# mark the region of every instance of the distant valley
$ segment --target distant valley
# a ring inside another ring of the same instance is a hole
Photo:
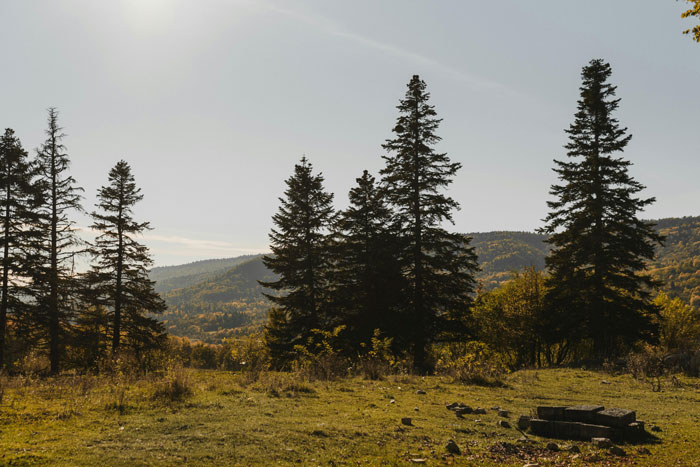
[[[153,268],[151,278],[157,282],[156,290],[163,295],[170,308],[163,316],[168,331],[172,334],[211,343],[217,343],[228,337],[234,337],[258,328],[264,323],[270,303],[261,294],[262,288],[257,281],[274,279],[275,275],[262,264],[262,255],[249,255],[233,258],[205,260],[182,265]],[[667,237],[665,245],[659,249],[657,259],[650,267],[651,274],[664,282],[663,290],[700,308],[700,216],[692,217],[660,219],[656,221],[658,230]],[[530,266],[541,270],[549,247],[545,242],[547,236],[531,232],[500,231],[469,234],[479,257],[481,272],[476,276],[483,290],[490,290],[509,279],[511,272]]]

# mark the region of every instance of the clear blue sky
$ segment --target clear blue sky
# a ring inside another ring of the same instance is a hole
[[[130,163],[145,196],[136,213],[155,228],[145,238],[160,265],[265,251],[273,212],[294,164],[304,153],[323,174],[339,208],[346,206],[347,192],[364,168],[376,173],[383,166],[381,143],[390,136],[398,103],[412,74],[425,78],[442,122],[440,148],[464,165],[449,192],[463,207],[455,218],[457,231],[530,230],[539,227],[546,210],[553,158],[564,157],[565,132],[575,111],[581,67],[594,57],[610,60],[622,102],[619,119],[635,135],[625,155],[634,162],[631,172],[659,201],[643,215],[649,218],[700,214],[700,46],[681,34],[691,23],[679,18],[685,4],[671,0],[457,0],[453,1],[305,0],[1,0],[0,5],[0,42],[2,46],[0,125],[14,128],[28,150],[42,142],[47,106],[59,108],[76,179],[86,190],[85,207],[92,210],[96,189],[105,183],[108,170],[122,157]],[[76,217],[81,226],[90,221]]]

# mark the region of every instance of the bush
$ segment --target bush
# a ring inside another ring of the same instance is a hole
[[[474,341],[464,343],[456,343],[446,344],[435,348],[436,372],[441,375],[452,377],[454,381],[469,384],[484,386],[505,386],[502,378],[508,371],[503,356],[493,350],[485,343]]]
[[[153,400],[158,400],[166,402],[180,402],[192,394],[192,388],[189,379],[189,375],[186,369],[180,364],[176,364],[171,367],[162,381],[157,383],[153,396]]]
[[[700,311],[682,301],[679,297],[671,299],[669,296],[662,292],[656,298],[653,303],[660,308],[660,344],[669,351],[686,352],[697,349],[700,345]]]
[[[368,350],[358,357],[358,361],[355,367],[365,379],[376,380],[396,371],[400,368],[401,364],[395,357],[391,349],[393,342],[393,338],[383,338],[379,329],[375,329],[373,336],[369,344],[362,343],[361,347]]]
[[[653,392],[658,392],[661,388],[661,377],[665,374],[664,361],[664,352],[658,347],[647,344],[645,344],[641,351],[628,354],[627,360],[627,368],[634,378],[640,381],[651,384]]]
[[[311,335],[304,345],[298,345],[294,347],[296,357],[293,363],[293,367],[296,373],[309,380],[332,380],[348,375],[348,363],[345,357],[340,352],[340,333],[345,329],[345,325],[336,327],[333,331],[327,331],[316,329],[311,330]]]

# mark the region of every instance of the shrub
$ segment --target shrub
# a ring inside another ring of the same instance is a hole
[[[700,344],[700,311],[682,301],[680,298],[671,298],[663,292],[654,299],[654,304],[660,308],[660,344],[670,351],[687,351],[696,349]]]
[[[380,379],[390,373],[397,368],[399,363],[394,356],[391,347],[394,339],[381,337],[380,329],[375,329],[374,333],[369,345],[362,343],[360,347],[369,349],[364,353],[359,356],[356,367],[364,378],[374,380]]]
[[[311,335],[304,345],[298,345],[294,347],[296,357],[293,363],[293,367],[296,373],[309,380],[333,380],[348,374],[348,363],[339,350],[341,348],[339,335],[345,329],[344,325],[336,327],[333,331],[327,331],[316,329],[311,329]]]
[[[187,370],[181,364],[176,364],[171,367],[162,381],[156,383],[153,399],[168,402],[181,402],[193,393]]]
[[[436,373],[451,377],[457,382],[486,386],[504,386],[502,378],[508,371],[503,356],[493,350],[485,343],[474,341],[464,343],[453,343],[435,347]]]
[[[638,352],[630,353],[627,358],[627,368],[636,380],[651,384],[653,392],[658,392],[661,388],[661,377],[665,374],[664,363],[664,352],[658,347],[647,344]]]

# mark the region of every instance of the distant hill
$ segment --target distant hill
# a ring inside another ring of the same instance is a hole
[[[164,317],[168,331],[173,334],[218,343],[223,338],[246,332],[261,325],[266,319],[269,303],[262,295],[258,280],[272,280],[275,276],[262,264],[261,255],[205,261],[166,268],[155,268],[151,276],[158,282],[157,287],[171,308]],[[659,248],[657,260],[649,266],[652,274],[665,282],[664,291],[700,307],[700,217],[657,219],[658,230],[668,237],[664,247]],[[510,273],[531,266],[542,270],[549,247],[545,242],[547,236],[529,232],[500,231],[470,234],[482,269],[477,278],[483,290],[490,290],[509,279]],[[179,288],[172,287],[178,283],[185,284]]]
[[[547,236],[529,232],[497,231],[498,232],[477,233],[467,234],[472,237],[472,243],[477,253],[481,271],[477,277],[484,289],[491,290],[510,278],[511,271],[520,270],[531,265],[538,269],[545,269],[544,259],[549,249],[549,245],[545,243]]]
[[[258,280],[274,280],[276,276],[263,265],[261,256],[252,256],[223,271],[202,273],[203,280],[183,288],[170,290],[162,294],[170,309],[162,317],[168,331],[174,335],[187,337],[213,343],[220,343],[222,339],[249,332],[253,328],[260,327],[267,317],[269,302],[261,293],[262,287],[258,284]],[[170,282],[178,278],[170,277]]]
[[[261,255],[246,255],[230,258],[205,260],[174,266],[156,267],[151,270],[149,276],[152,280],[156,281],[156,291],[162,293],[196,284],[214,276],[237,265]]]
[[[700,308],[700,216],[694,217],[672,218],[656,220],[658,230],[667,237],[664,247],[659,249],[657,259],[650,268],[653,275],[664,282],[663,288],[669,295],[678,297],[696,307]]]

